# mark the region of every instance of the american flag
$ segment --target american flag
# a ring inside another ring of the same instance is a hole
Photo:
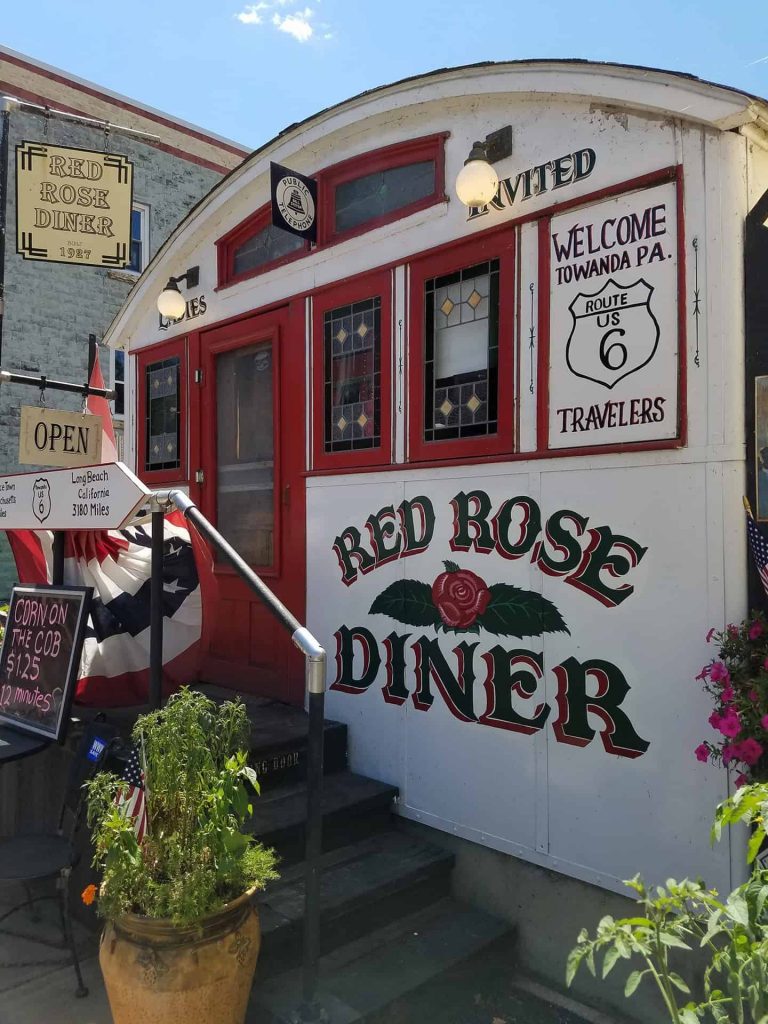
[[[134,745],[122,773],[122,779],[125,784],[119,790],[115,799],[116,806],[127,819],[132,820],[138,843],[142,842],[147,830],[147,816],[145,782],[145,776],[140,763],[138,750]]]
[[[750,547],[757,571],[760,577],[764,591],[768,596],[768,544],[749,511],[747,511],[747,530]]]

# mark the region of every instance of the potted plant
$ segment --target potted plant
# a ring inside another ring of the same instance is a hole
[[[252,810],[250,790],[259,791],[254,771],[247,765],[248,718],[242,701],[217,705],[198,692],[183,688],[161,710],[139,717],[133,730],[134,749],[122,778],[102,771],[88,783],[87,808],[95,846],[94,865],[103,872],[100,886],[89,886],[82,895],[86,902],[98,901],[97,910],[107,920],[100,946],[100,962],[115,1024],[165,1024],[173,1019],[189,1024],[242,1024],[260,945],[260,927],[253,895],[276,875],[274,854],[241,831]]]
[[[718,735],[715,739],[704,740],[695,750],[696,757],[703,762],[719,763],[738,772],[735,785],[740,786],[748,781],[768,779],[768,624],[763,612],[757,612],[739,625],[729,625],[721,632],[711,629],[707,635],[707,641],[716,645],[718,653],[701,671],[697,677],[713,699],[714,708],[708,722]]]

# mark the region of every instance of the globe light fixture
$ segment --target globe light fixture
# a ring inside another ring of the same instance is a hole
[[[512,129],[510,125],[488,135],[485,140],[475,142],[462,169],[457,177],[455,187],[458,198],[465,206],[477,208],[485,206],[494,198],[499,186],[499,177],[492,165],[512,153]]]
[[[158,311],[165,319],[176,320],[181,319],[186,311],[186,302],[178,286],[179,282],[186,281],[187,288],[195,288],[199,283],[199,267],[188,268],[185,274],[175,277],[170,277],[165,287],[158,297],[157,302]]]

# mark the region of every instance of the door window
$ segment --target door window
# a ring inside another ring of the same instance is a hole
[[[273,349],[271,343],[261,343],[218,355],[216,375],[217,399],[217,516],[219,529],[250,565],[271,566],[274,560],[275,510],[274,505],[275,478],[273,387]]]

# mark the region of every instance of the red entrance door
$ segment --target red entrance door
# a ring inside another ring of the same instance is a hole
[[[304,335],[303,305],[248,317],[200,334],[200,354],[203,371],[200,434],[203,479],[199,494],[203,512],[301,622],[305,622],[305,501],[303,476],[305,424]],[[217,563],[219,594],[215,630],[202,675],[208,681],[296,704],[303,703],[303,660],[293,647],[289,634],[225,563]]]

